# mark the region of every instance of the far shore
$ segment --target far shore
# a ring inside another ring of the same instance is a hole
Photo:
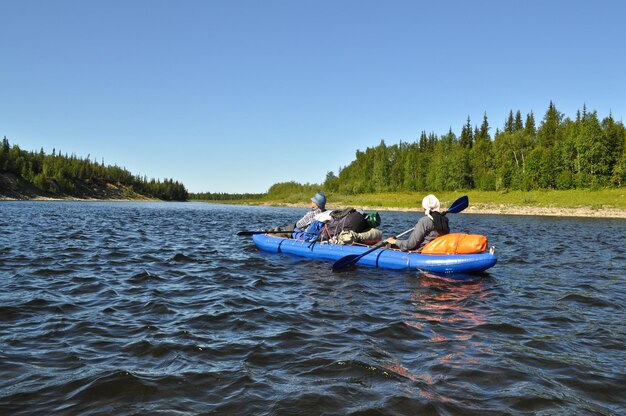
[[[506,204],[472,203],[463,213],[476,214],[517,215],[540,216],[569,217],[604,218],[619,218],[626,219],[626,210],[621,209],[582,207],[571,208],[551,206],[547,207],[539,206],[530,206]],[[106,199],[69,197],[65,198],[55,198],[38,196],[26,200],[33,201],[69,201],[92,202],[163,202],[158,200],[145,198],[127,199]],[[299,208],[308,208],[309,204],[303,203],[260,202],[214,201],[190,201],[188,202],[222,203],[235,205],[288,207]],[[351,205],[355,208],[367,211],[386,211],[421,212],[420,208],[369,206]],[[0,196],[0,201],[12,201],[25,200]],[[331,208],[340,209],[350,206],[343,204],[335,204]]]
[[[594,209],[590,207],[570,208],[554,207],[521,206],[506,204],[488,204],[478,203],[470,206],[463,211],[464,213],[475,214],[519,215],[534,216],[577,217],[598,218],[621,218],[626,219],[626,210],[618,209]],[[412,212],[421,212],[421,208],[392,207],[370,206],[356,206],[355,204],[354,208],[366,211],[389,211]],[[248,205],[277,206],[282,206],[302,208],[307,208],[309,204],[275,203],[261,203],[259,204],[244,204]],[[333,205],[332,208],[341,209],[348,207],[347,205]]]

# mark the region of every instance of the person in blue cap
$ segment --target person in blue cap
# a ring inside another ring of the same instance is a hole
[[[301,219],[296,222],[295,227],[301,230],[306,229],[314,220],[315,216],[325,211],[326,197],[322,192],[318,192],[310,199],[311,203],[311,211],[307,212]]]
[[[292,232],[297,232],[306,230],[309,225],[314,221],[315,216],[325,211],[326,211],[326,196],[322,192],[318,192],[310,199],[311,203],[311,210],[309,211],[293,225],[285,227],[274,229],[277,231],[284,231],[287,233],[276,235],[280,237],[285,237],[290,238]]]

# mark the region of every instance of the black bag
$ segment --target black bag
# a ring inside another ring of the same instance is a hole
[[[350,230],[360,233],[368,230],[372,228],[368,223],[364,215],[352,208],[348,208],[338,211],[334,211],[330,214],[333,219],[326,224],[322,232],[322,240],[327,240],[337,235],[343,231]]]
[[[372,227],[368,223],[364,215],[359,212],[355,211],[347,215],[343,220],[343,227],[342,231],[345,230],[351,230],[360,233],[368,230]]]
[[[350,207],[339,210],[333,210],[330,214],[333,220],[339,220],[356,211],[354,208]]]

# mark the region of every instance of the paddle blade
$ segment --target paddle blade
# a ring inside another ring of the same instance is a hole
[[[241,231],[236,234],[238,236],[248,236],[258,234],[266,233],[266,231]]]
[[[446,213],[458,213],[462,211],[467,208],[469,204],[469,200],[468,196],[463,196],[459,198],[447,209]]]
[[[345,268],[355,265],[360,259],[363,256],[354,254],[352,255],[348,255],[341,258],[334,263],[332,267],[333,271],[338,271]]]
[[[384,240],[377,243],[368,250],[360,254],[353,254],[345,256],[341,258],[334,263],[332,267],[333,271],[338,271],[344,268],[349,267],[355,265],[360,259],[369,254],[373,252],[384,245],[385,241]]]

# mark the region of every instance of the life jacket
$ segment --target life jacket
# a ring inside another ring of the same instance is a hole
[[[449,229],[449,223],[448,219],[445,215],[435,211],[431,211],[429,217],[432,219],[435,231],[441,234],[448,234],[450,230]]]
[[[423,254],[471,254],[485,252],[488,246],[487,236],[474,234],[455,233],[451,233],[436,238],[425,245],[420,252]]]

